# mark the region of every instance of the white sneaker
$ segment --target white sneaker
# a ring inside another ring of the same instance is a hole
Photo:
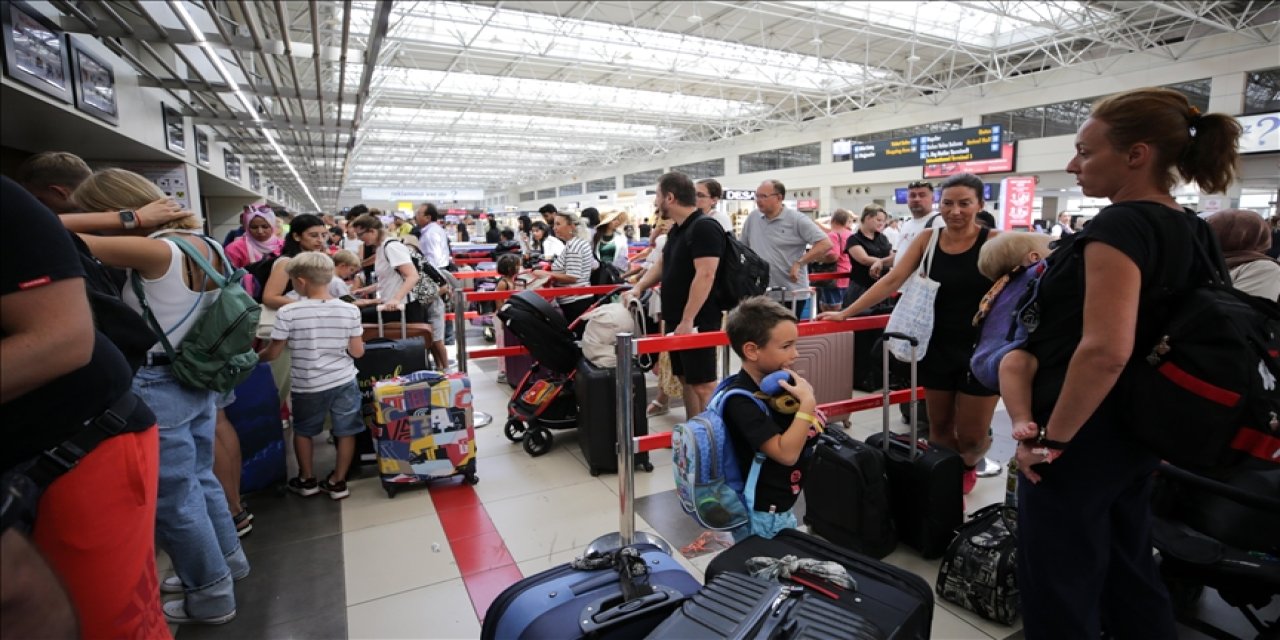
[[[184,587],[180,579],[176,574],[168,577],[161,581],[160,586],[160,592],[163,594],[180,594],[184,593]]]
[[[162,609],[166,620],[172,624],[201,624],[218,625],[228,623],[236,617],[235,609],[226,614],[207,618],[195,618],[188,615],[185,609],[185,599],[176,599],[164,603]]]

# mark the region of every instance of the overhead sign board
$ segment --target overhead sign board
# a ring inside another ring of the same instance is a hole
[[[1280,112],[1257,114],[1245,116],[1236,116],[1236,120],[1240,123],[1243,131],[1239,139],[1239,152],[1243,154],[1273,152],[1280,151]]]
[[[729,190],[724,190],[722,199],[728,201],[753,201],[755,198],[755,190],[743,190],[727,189]]]
[[[986,160],[975,160],[951,163],[926,164],[923,169],[923,178],[942,178],[959,173],[968,173],[977,175],[1012,172],[1016,170],[1015,159],[1015,143],[1004,143],[999,158]]]
[[[1003,179],[1000,184],[1001,204],[999,225],[1002,230],[1027,230],[1032,228],[1034,213],[1034,201],[1036,181],[1034,176],[1013,176]]]
[[[362,199],[368,201],[476,201],[484,199],[484,189],[462,188],[407,188],[361,188]]]
[[[896,139],[852,145],[852,171],[863,171],[964,162],[978,160],[998,159],[1001,154],[1003,133],[1001,125],[993,124],[967,129],[918,135],[907,138]]]

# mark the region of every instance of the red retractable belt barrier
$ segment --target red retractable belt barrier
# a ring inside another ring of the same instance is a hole
[[[618,285],[598,285],[594,286],[568,287],[557,287],[530,289],[524,290],[534,292],[540,296],[549,299],[565,296],[584,295],[598,295],[611,293],[617,290]],[[469,302],[492,301],[506,300],[520,292],[510,289],[509,291],[474,292],[468,292],[465,299]]]

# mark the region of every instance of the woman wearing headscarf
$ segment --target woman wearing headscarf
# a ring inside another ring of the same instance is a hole
[[[277,227],[277,219],[274,212],[265,205],[254,205],[245,207],[241,220],[245,233],[231,242],[225,249],[228,259],[234,267],[241,268],[267,257],[279,254],[283,240],[276,235]]]
[[[1265,220],[1254,211],[1243,209],[1228,209],[1208,217],[1208,223],[1216,234],[1235,288],[1251,295],[1271,300],[1280,300],[1280,264],[1268,255],[1268,250],[1272,248],[1272,235]]]

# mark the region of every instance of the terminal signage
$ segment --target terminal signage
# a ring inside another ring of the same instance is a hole
[[[997,173],[1006,173],[1015,171],[1015,143],[1005,143],[998,158],[987,160],[975,160],[952,163],[926,164],[923,169],[923,178],[944,178],[959,173],[967,173],[978,175]]]
[[[1274,152],[1280,151],[1280,112],[1235,117],[1242,127],[1242,134],[1239,139],[1239,152],[1243,154],[1255,153]]]
[[[450,188],[414,188],[410,187],[402,188],[371,188],[367,187],[361,189],[362,199],[368,201],[398,201],[402,200],[419,201],[475,201],[484,199],[484,189]]]
[[[854,172],[896,168],[924,166],[1001,158],[1003,133],[1001,125],[994,124],[967,129],[926,134],[905,138],[852,145],[852,167]]]
[[[730,201],[753,201],[755,197],[755,190],[736,190],[730,189],[723,192],[723,200]]]
[[[1007,230],[1029,230],[1032,226],[1033,222],[1036,179],[1031,176],[1012,176],[1002,180],[1000,186],[1001,216],[1002,220],[998,221],[1000,228]]]

